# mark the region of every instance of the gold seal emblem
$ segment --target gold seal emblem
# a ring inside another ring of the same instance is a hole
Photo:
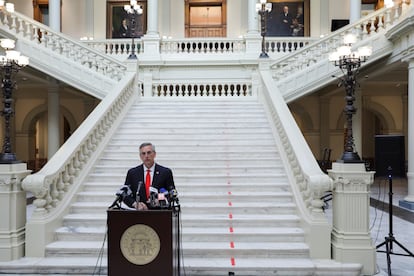
[[[120,241],[120,245],[121,251],[124,257],[130,262],[137,265],[145,265],[151,262],[156,258],[159,253],[160,249],[160,239],[158,235],[153,228],[143,224],[136,224],[126,229],[122,236]]]

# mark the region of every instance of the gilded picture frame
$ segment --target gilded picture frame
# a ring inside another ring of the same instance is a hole
[[[271,1],[267,1],[272,3],[272,8],[271,12],[267,15],[266,36],[273,37],[283,36],[284,37],[299,37],[310,36],[310,0],[273,0]]]
[[[107,33],[106,35],[108,39],[115,38],[138,38],[142,36],[146,33],[147,29],[147,1],[138,1],[138,4],[142,6],[143,12],[142,14],[129,14],[124,10],[124,5],[129,5],[130,1],[117,1],[107,1]],[[122,27],[122,23],[125,23],[126,28]]]

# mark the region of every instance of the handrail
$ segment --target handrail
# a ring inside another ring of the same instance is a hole
[[[323,173],[317,163],[308,145],[287,106],[280,91],[276,86],[271,75],[270,70],[261,70],[262,93],[260,94],[272,126],[287,173],[288,178],[292,188],[292,192],[295,198],[296,204],[303,220],[304,225],[307,230],[306,238],[310,245],[310,253],[312,258],[330,258],[330,227],[324,214],[323,208],[324,204],[321,198],[324,193],[332,189],[333,183],[329,176]],[[320,243],[316,245],[311,242],[316,240]]]
[[[385,7],[376,11],[369,15],[332,33],[325,37],[309,45],[298,50],[293,53],[282,57],[276,60],[271,64],[272,72],[276,81],[284,80],[288,76],[299,69],[305,68],[320,61],[328,59],[329,52],[341,45],[343,40],[343,36],[351,32],[355,34],[357,38],[357,41],[360,41],[377,33],[387,29],[398,20],[400,19],[401,13],[398,6],[392,7]],[[355,44],[357,47],[358,43]]]
[[[114,79],[118,81],[124,76],[127,70],[127,66],[105,54],[86,46],[82,43],[61,33],[53,31],[51,28],[28,17],[17,12],[9,12],[6,10],[0,10],[0,30],[6,27],[6,31],[12,33],[18,38],[25,39],[38,44],[51,51],[55,52],[76,63],[82,66],[95,71],[111,79]]]
[[[33,203],[36,208],[33,213],[32,218],[42,217],[46,215],[54,209],[73,185],[77,183],[86,170],[101,152],[97,149],[102,147],[108,140],[108,138],[117,124],[128,108],[139,94],[134,87],[135,76],[131,73],[129,77],[122,80],[113,92],[107,95],[52,157],[40,171],[25,178],[22,185],[25,190],[31,192],[36,198]]]

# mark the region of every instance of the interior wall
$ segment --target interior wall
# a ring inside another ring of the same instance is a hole
[[[106,38],[106,1],[102,0],[62,0],[62,32],[77,39],[84,37],[92,37],[98,40]],[[349,19],[349,0],[342,1],[333,5],[330,0],[312,0],[310,3],[310,36],[315,37],[329,33],[332,19]],[[184,0],[158,0],[158,5],[159,9],[158,20],[159,31],[161,36],[176,38],[180,38],[184,37]],[[248,0],[227,0],[227,37],[232,38],[236,38],[243,35],[247,32],[247,12]],[[14,4],[17,11],[24,14],[29,17],[33,18],[33,9],[32,0],[9,0]]]

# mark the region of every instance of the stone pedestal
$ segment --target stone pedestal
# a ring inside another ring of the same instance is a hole
[[[245,35],[246,50],[245,51],[246,58],[258,59],[260,55],[261,51],[261,37],[259,33],[255,33],[253,34],[249,34]]]
[[[362,275],[374,275],[376,270],[376,248],[371,238],[369,227],[370,185],[373,183],[375,172],[366,172],[364,163],[332,163],[332,170],[327,171],[334,182],[333,197],[333,228],[331,237],[332,239],[332,257],[337,261],[344,263],[359,263],[363,265],[362,271]]]
[[[22,190],[21,185],[22,179],[32,172],[27,169],[26,163],[19,163],[15,164],[0,164],[0,261],[9,261],[24,257],[25,239],[26,209],[26,192]]]
[[[141,53],[140,60],[145,61],[149,60],[150,61],[155,61],[159,62],[161,58],[160,51],[160,39],[159,35],[153,35],[145,34],[142,39],[144,44],[144,51],[142,55]]]

